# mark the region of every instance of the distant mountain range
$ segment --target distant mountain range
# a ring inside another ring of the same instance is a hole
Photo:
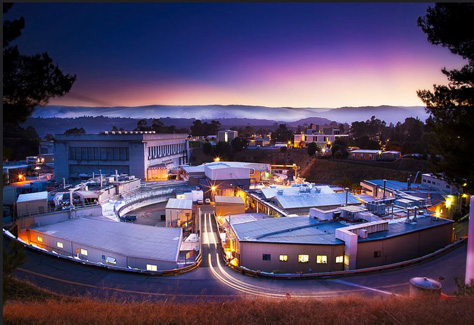
[[[236,118],[241,119],[253,119],[257,124],[261,120],[292,122],[308,118],[322,118],[343,123],[351,123],[355,121],[367,120],[374,116],[389,123],[403,122],[406,117],[417,117],[424,121],[428,116],[423,106],[386,106],[346,107],[332,109],[324,108],[302,108],[235,105],[210,105],[180,106],[152,105],[151,106],[129,107],[85,107],[51,106],[40,107],[36,108],[33,117],[61,117],[100,116],[130,118],[161,118],[210,119]]]
[[[424,121],[428,117],[423,107],[401,107],[389,106],[367,107],[343,107],[334,109],[314,108],[302,108],[250,106],[238,105],[174,106],[152,105],[154,106],[130,107],[83,107],[49,106],[35,108],[33,115],[23,126],[33,125],[41,137],[49,133],[59,134],[70,128],[83,127],[87,133],[96,133],[106,130],[111,130],[113,126],[127,130],[133,130],[136,126],[139,119],[146,118],[151,125],[151,119],[158,118],[166,125],[174,125],[178,128],[189,128],[197,118],[205,122],[219,120],[223,128],[238,127],[250,125],[255,129],[272,127],[275,123],[279,124],[284,123],[288,126],[295,128],[299,125],[314,123],[319,125],[328,124],[332,121],[340,123],[351,123],[355,121],[364,121],[374,116],[389,123],[403,122],[407,117],[417,117]]]

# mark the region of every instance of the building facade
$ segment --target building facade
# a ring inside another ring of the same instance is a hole
[[[238,137],[238,132],[236,131],[230,130],[227,130],[223,131],[219,131],[218,134],[218,141],[220,142],[224,142],[231,143],[234,138]]]
[[[55,136],[55,160],[54,165],[56,182],[61,182],[63,178],[69,180],[100,173],[111,175],[115,173],[133,175],[145,181],[153,180],[157,177],[166,178],[168,173],[155,173],[156,169],[170,170],[188,162],[187,134],[157,134],[152,131],[106,132],[99,134],[63,134]]]

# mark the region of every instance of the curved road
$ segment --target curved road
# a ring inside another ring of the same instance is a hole
[[[461,246],[446,254],[434,259],[407,267],[393,270],[354,276],[348,276],[336,278],[291,280],[283,279],[254,278],[242,275],[226,267],[220,256],[215,219],[209,211],[202,214],[202,218],[203,262],[198,269],[179,276],[151,276],[110,270],[84,265],[30,250],[26,250],[28,257],[27,262],[15,272],[16,276],[22,279],[26,279],[39,286],[58,293],[75,296],[88,296],[103,298],[115,297],[119,299],[152,300],[174,299],[179,301],[194,300],[215,300],[232,299],[245,296],[286,299],[288,293],[293,297],[302,297],[325,298],[341,295],[360,294],[367,296],[406,295],[409,288],[408,281],[411,277],[425,276],[437,279],[442,276],[443,292],[451,295],[455,289],[454,277],[465,277],[466,244]]]

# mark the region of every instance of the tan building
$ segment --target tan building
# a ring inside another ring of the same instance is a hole
[[[241,197],[227,196],[215,196],[215,206],[216,216],[224,216],[229,214],[240,214],[245,213],[245,204]]]
[[[17,212],[17,216],[24,216],[44,213],[48,212],[48,194],[47,190],[42,192],[30,193],[24,194],[20,194],[16,202]]]
[[[166,227],[187,227],[192,221],[192,200],[182,199],[178,199],[170,198],[167,203],[166,208]]]
[[[264,219],[237,223],[232,223],[227,245],[233,249],[230,255],[236,258],[235,263],[253,270],[257,270],[269,272],[308,273],[339,271],[350,268],[355,269],[378,266],[399,262],[423,256],[444,247],[452,242],[452,221],[444,219],[435,219],[429,216],[418,216],[417,221],[408,223],[404,221],[388,224],[379,231],[371,232],[355,230],[355,242],[351,242],[351,252],[346,251],[349,243],[335,237],[337,230],[350,229],[347,224],[336,221],[320,221],[310,217],[288,217]],[[368,228],[373,223],[367,222]]]

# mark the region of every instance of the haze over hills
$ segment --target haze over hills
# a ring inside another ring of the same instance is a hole
[[[342,123],[351,123],[355,121],[367,120],[374,116],[389,123],[403,122],[408,117],[417,117],[423,121],[428,117],[423,106],[386,106],[344,107],[332,109],[324,108],[311,108],[273,107],[238,105],[206,105],[184,106],[151,105],[136,107],[106,107],[54,106],[36,107],[32,117],[54,117],[71,118],[83,116],[98,116],[139,118],[166,118],[213,119],[233,118],[292,122],[308,118],[318,117]]]

